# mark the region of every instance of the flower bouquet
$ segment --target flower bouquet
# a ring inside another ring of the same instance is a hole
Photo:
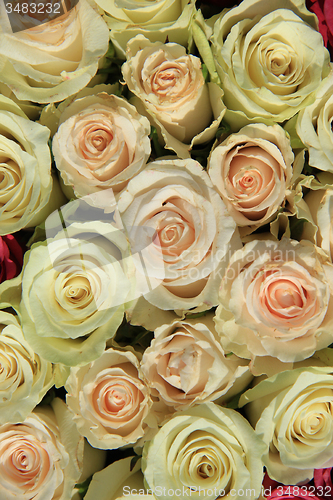
[[[331,0],[202,0],[52,0],[45,2],[6,0],[0,3],[0,500],[130,500],[303,499],[332,499],[333,435],[333,55],[333,5]]]

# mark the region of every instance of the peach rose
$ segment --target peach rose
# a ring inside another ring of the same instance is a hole
[[[81,472],[83,449],[83,440],[79,435],[70,417],[70,413],[63,401],[57,398],[52,403],[52,407],[39,407],[20,424],[5,424],[0,426],[0,451],[1,455],[0,472],[0,480],[1,498],[5,500],[66,500],[70,498]]]
[[[131,351],[121,351],[110,348],[105,351],[100,358],[93,362],[80,368],[72,368],[65,387],[68,392],[66,399],[68,406],[74,415],[74,420],[80,433],[85,436],[93,447],[105,449],[113,449],[134,443],[143,436],[147,427],[144,420],[148,415],[152,403],[148,388],[143,381],[137,357]]]
[[[83,196],[104,189],[112,188],[114,192],[118,192],[126,185],[128,180],[143,169],[149,157],[151,149],[149,136],[150,130],[149,121],[138,113],[135,108],[124,99],[104,93],[93,96],[89,96],[76,100],[65,109],[60,118],[60,125],[53,139],[52,147],[56,165],[66,185],[72,186],[77,196]]]
[[[58,102],[77,92],[87,85],[98,70],[99,61],[108,50],[109,36],[107,25],[100,15],[92,8],[86,0],[80,0],[79,4],[72,9],[69,13],[53,20],[30,29],[15,33],[8,31],[0,30],[0,82],[6,84],[18,99],[42,103]]]
[[[151,121],[157,128],[167,148],[175,151],[180,158],[190,157],[190,151],[194,144],[201,144],[214,138],[225,111],[225,107],[222,101],[223,91],[214,83],[206,84],[201,69],[201,62],[199,58],[186,53],[184,46],[172,43],[152,43],[143,36],[137,36],[127,44],[127,60],[122,67],[122,72],[129,89],[136,97],[133,102],[141,112],[147,115]]]
[[[240,248],[241,244],[235,222],[228,213],[223,202],[218,194],[213,188],[210,179],[199,163],[194,160],[167,159],[151,163],[138,175],[130,181],[127,187],[121,194],[118,201],[118,206],[121,217],[132,241],[139,242],[145,252],[146,261],[152,262],[152,268],[149,277],[153,290],[144,294],[144,298],[157,308],[164,310],[179,310],[183,311],[196,308],[206,311],[218,303],[218,287],[229,257],[236,248]],[[155,283],[162,275],[164,280],[158,282],[158,286],[154,288]],[[146,242],[141,238],[147,228]],[[155,314],[160,315],[160,311]]]
[[[144,351],[141,367],[147,383],[152,388],[152,393],[158,395],[166,404],[178,409],[184,409],[198,403],[216,400],[220,403],[226,401],[246,387],[252,379],[246,362],[232,354],[226,357],[217,336],[212,319],[212,313],[201,318],[180,321],[176,320],[170,324],[161,326],[154,331],[155,337],[148,348]]]
[[[327,256],[321,249],[306,241],[299,242],[285,238],[279,242],[267,240],[256,240],[246,244],[243,249],[234,253],[220,287],[220,305],[216,311],[215,322],[223,347],[242,357],[249,358],[272,356],[283,362],[301,361],[311,356],[315,351],[328,346],[332,341],[332,319],[333,268]]]
[[[286,197],[286,190],[290,183],[292,176],[292,165],[294,158],[289,139],[283,129],[279,125],[269,126],[262,124],[255,124],[244,127],[237,134],[232,134],[223,142],[213,150],[208,162],[208,173],[226,205],[228,210],[239,226],[256,226],[267,222],[277,211]]]

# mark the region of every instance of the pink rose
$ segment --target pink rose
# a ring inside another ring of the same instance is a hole
[[[11,235],[0,236],[0,283],[13,278],[17,276],[20,272],[23,264],[23,252],[22,248],[14,236],[10,234]]]

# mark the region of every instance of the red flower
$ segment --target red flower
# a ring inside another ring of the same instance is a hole
[[[319,30],[323,37],[325,45],[329,50],[333,57],[333,0],[307,0],[306,4],[309,10],[317,15],[319,22]]]
[[[22,248],[13,235],[0,236],[0,283],[6,280],[16,277],[20,273],[23,263],[23,252]]]
[[[331,500],[333,497],[333,488],[331,472],[332,474],[332,468],[326,468],[324,469],[314,469],[314,483],[321,497],[326,500]]]

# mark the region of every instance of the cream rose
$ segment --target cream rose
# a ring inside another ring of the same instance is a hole
[[[133,468],[131,468],[131,462],[134,457],[129,457],[116,461],[101,471],[94,474],[84,500],[94,500],[97,498],[100,500],[115,500],[127,498],[129,500],[148,500],[155,498],[151,495],[146,495],[143,479],[143,475],[140,468],[142,460],[138,460]]]
[[[42,103],[58,102],[79,91],[88,84],[97,71],[99,61],[107,51],[109,39],[107,26],[103,19],[89,4],[86,0],[80,0],[79,4],[66,15],[57,18],[40,26],[16,33],[0,31],[0,81],[8,86],[19,99]]]
[[[256,426],[256,432],[266,444],[266,450],[263,456],[263,462],[270,477],[284,484],[295,484],[309,480],[313,478],[314,469],[333,467],[333,443],[332,437],[333,419],[333,384],[332,367],[321,367],[309,366],[279,373],[275,376],[264,380],[241,396],[240,406],[250,403],[245,409],[252,424]]]
[[[199,403],[216,400],[220,403],[226,401],[239,392],[245,389],[252,379],[247,363],[233,354],[226,356],[219,342],[212,319],[212,313],[201,318],[182,320],[174,320],[171,324],[162,326],[156,329],[150,346],[145,351],[141,363],[141,367],[147,383],[152,388],[152,394],[156,395],[167,404],[177,409],[184,409]]]
[[[170,42],[174,42],[187,46],[189,39],[191,20],[195,12],[195,0],[156,0],[152,2],[151,0],[145,0],[138,2],[135,0],[96,0],[96,2],[105,12],[105,19],[110,29],[110,38],[115,48],[118,55],[125,58],[125,55],[127,42],[140,33],[152,41],[166,42],[167,37]]]
[[[123,76],[131,92],[137,96],[133,101],[140,111],[146,114],[157,128],[167,148],[175,151],[180,158],[190,157],[190,151],[194,144],[201,144],[214,138],[225,111],[225,107],[222,101],[223,93],[215,83],[206,84],[201,69],[201,63],[200,58],[187,54],[185,48],[180,45],[172,43],[152,43],[143,36],[138,36],[128,42],[127,49],[127,60],[122,67]]]
[[[71,496],[76,482],[80,476],[83,450],[83,440],[78,433],[70,417],[70,413],[63,401],[57,398],[52,403],[52,407],[38,408],[21,423],[17,424],[5,424],[0,426],[0,451],[1,455],[0,478],[1,495],[4,500],[18,499],[23,500],[68,500]]]
[[[94,448],[113,449],[137,442],[144,434],[147,424],[143,423],[149,412],[152,402],[148,388],[143,380],[138,359],[134,353],[129,351],[121,351],[110,348],[105,351],[96,361],[79,368],[73,368],[65,385],[67,391],[66,402],[74,415],[73,419],[77,425],[78,430]]]
[[[239,226],[259,226],[269,220],[277,211],[285,199],[286,193],[292,178],[292,165],[294,158],[290,143],[283,129],[279,125],[269,126],[262,124],[244,126],[237,134],[232,134],[223,142],[213,150],[208,161],[208,173],[214,185],[219,192],[229,212]]]
[[[134,107],[123,99],[113,95],[102,93],[94,96],[89,96],[76,100],[66,108],[61,115],[59,128],[53,139],[52,147],[56,165],[66,185],[72,186],[77,196],[82,196],[105,189],[112,188],[114,192],[118,192],[127,184],[128,180],[143,169],[150,154],[150,124],[146,118],[138,114]]]
[[[145,260],[151,264],[151,269],[147,270],[152,289],[143,295],[149,303],[162,310],[188,310],[192,308],[207,310],[218,303],[218,287],[230,254],[241,245],[235,222],[228,214],[220,196],[213,188],[208,176],[199,163],[191,159],[185,160],[172,159],[152,162],[138,175],[130,181],[126,189],[121,194],[118,201],[120,215],[132,241],[140,243]]]
[[[55,208],[59,207],[63,199],[56,179],[52,180],[51,171],[51,160],[50,151],[48,146],[49,132],[47,128],[29,120],[17,104],[7,97],[0,95],[0,236],[15,232],[23,228],[35,226],[43,221]]]
[[[308,148],[309,156],[309,164],[319,169],[333,173],[333,140],[332,131],[333,109],[333,69],[328,78],[324,80],[317,92],[315,102],[302,110],[298,116],[296,130],[304,145]]]
[[[114,335],[123,318],[124,306],[131,288],[131,269],[126,267],[125,259],[129,254],[128,242],[124,234],[107,222],[73,223],[67,227],[67,235],[60,234],[42,243],[34,245],[31,250],[25,254],[22,283],[22,299],[20,307],[22,316],[22,326],[25,337],[35,351],[52,362],[73,366],[85,364],[99,357],[104,350],[106,341]]]
[[[146,483],[157,498],[172,499],[173,495],[170,491],[185,491],[182,496],[190,495],[195,499],[209,499],[214,500],[218,497],[241,499],[245,494],[247,499],[255,499],[259,496],[263,475],[263,469],[261,459],[264,446],[244,417],[234,410],[219,407],[213,403],[205,403],[188,410],[176,413],[171,419],[166,422],[152,440],[146,444],[143,451],[142,466]]]
[[[288,119],[313,102],[315,93],[322,80],[329,72],[329,53],[324,47],[321,34],[316,31],[317,24],[316,17],[307,11],[303,1],[295,0],[286,0],[282,9],[280,0],[245,0],[239,5],[218,18],[214,26],[212,41],[212,47],[217,69],[224,92],[224,101],[227,107],[226,119],[235,131],[251,121],[259,121],[270,124]]]
[[[285,238],[279,242],[267,240],[256,240],[246,244],[243,249],[234,253],[220,287],[220,305],[216,311],[215,322],[223,347],[242,357],[251,358],[271,356],[283,362],[293,362],[308,358],[317,350],[328,346],[332,341],[332,313],[333,269],[328,258],[322,250],[309,242],[299,242]]]
[[[316,243],[330,256],[331,262],[333,258],[333,229],[332,225],[333,215],[333,191],[332,187],[327,189],[312,190],[303,198],[308,207],[317,231],[316,236]]]
[[[53,369],[51,364],[35,354],[23,336],[21,328],[15,316],[1,311],[0,314],[0,424],[22,422],[41,400],[53,384]]]

